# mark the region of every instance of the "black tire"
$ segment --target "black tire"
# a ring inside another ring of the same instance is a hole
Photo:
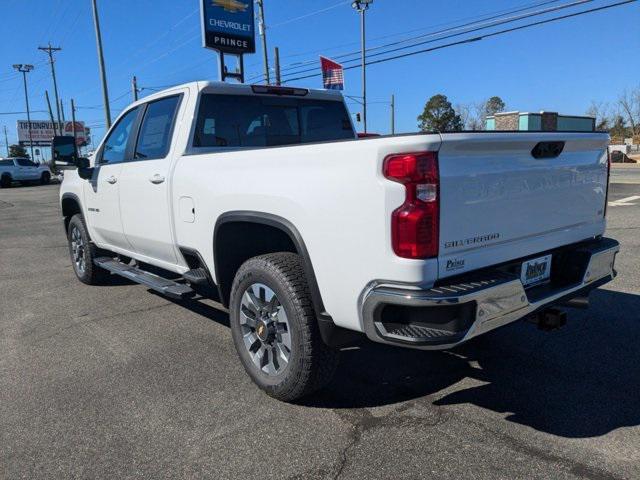
[[[263,255],[246,261],[237,272],[232,287],[230,306],[230,318],[232,334],[235,346],[244,368],[253,381],[270,396],[283,401],[290,402],[297,400],[325,386],[332,378],[338,363],[338,351],[327,346],[321,338],[301,258],[297,254],[283,252]],[[279,304],[284,310],[288,324],[290,348],[288,363],[276,375],[266,373],[257,366],[252,359],[243,337],[250,330],[247,324],[242,325],[240,319],[243,296],[251,286],[257,284],[263,284],[273,291]]]
[[[40,183],[43,185],[47,185],[50,183],[51,177],[50,173],[45,171],[46,172],[43,172],[41,176]]]
[[[0,178],[0,188],[8,188],[10,187],[12,183],[12,179],[10,175],[6,174]]]
[[[69,250],[73,269],[78,279],[83,283],[90,285],[96,285],[103,284],[110,275],[107,271],[95,265],[93,261],[96,257],[103,256],[103,252],[92,243],[82,216],[81,214],[76,214],[71,219],[68,226],[68,238]],[[81,252],[76,257],[77,247],[74,247],[74,236],[79,235],[83,243]],[[81,265],[77,260],[82,259]]]

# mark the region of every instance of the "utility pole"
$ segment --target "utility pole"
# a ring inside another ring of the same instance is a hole
[[[62,119],[62,123],[60,126],[61,135],[64,128],[64,123],[66,123],[65,115],[64,110],[64,106],[61,98],[60,103],[60,110]]]
[[[132,79],[132,90],[134,102],[138,100],[138,95],[139,91],[137,85],[137,80],[136,76],[133,76]]]
[[[395,136],[395,96],[393,93],[391,96],[391,134]]]
[[[76,112],[75,104],[73,99],[71,99],[71,104],[72,124],[72,129],[74,140],[75,145],[76,143],[76,149],[77,147],[77,142],[76,127],[76,123],[75,110]]]
[[[373,2],[373,0],[356,0],[352,3],[352,7],[360,13],[361,23],[361,53],[362,75],[362,87],[363,109],[363,119],[364,133],[367,133],[367,91],[366,87],[367,83],[366,70],[366,17],[365,13]]]
[[[270,75],[268,55],[267,47],[266,30],[265,20],[264,13],[264,0],[256,0],[259,8],[258,12],[259,30],[261,36],[262,42],[263,55],[264,65],[264,72],[266,84],[269,85],[270,83]]]
[[[56,77],[54,63],[53,51],[55,52],[63,50],[59,47],[52,47],[50,41],[47,47],[38,47],[38,49],[47,53],[49,57],[49,63],[50,63],[53,82],[54,88],[54,96],[56,103],[57,110],[57,114],[58,126],[61,120],[59,105],[59,98]]]
[[[97,0],[92,0],[92,4],[97,50],[99,62],[99,67],[102,85],[104,107],[105,111],[106,128],[109,129],[111,125],[111,117],[109,99],[105,67],[102,44],[97,5]]]
[[[275,69],[276,85],[279,86],[281,85],[281,72],[280,61],[279,48],[275,46]]]
[[[5,145],[6,145],[7,157],[9,157],[10,156],[8,138],[7,131],[7,127],[5,126],[2,128],[4,129]]]
[[[32,136],[32,129],[30,116],[30,112],[26,74],[34,69],[34,65],[24,64],[14,64],[12,67],[23,74],[23,79],[26,105],[28,126],[30,148],[31,152],[31,159],[34,160],[35,159],[34,154]]]
[[[58,135],[58,126],[54,118],[49,95],[47,90],[45,90],[45,96],[47,104],[48,110],[52,124],[54,125],[54,135]]]

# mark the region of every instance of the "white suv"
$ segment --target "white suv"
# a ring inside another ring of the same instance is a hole
[[[38,182],[42,184],[48,184],[51,179],[51,172],[48,166],[37,164],[26,158],[6,158],[0,160],[0,187],[5,188],[9,187],[14,182],[19,182],[23,183],[32,182]]]

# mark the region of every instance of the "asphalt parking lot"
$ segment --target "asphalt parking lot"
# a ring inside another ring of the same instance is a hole
[[[623,244],[617,263],[618,279],[594,293],[589,311],[571,311],[567,327],[552,333],[539,332],[533,325],[519,321],[450,352],[421,352],[370,344],[343,352],[339,373],[328,389],[298,405],[282,404],[262,394],[248,379],[235,355],[226,313],[213,302],[179,305],[147,291],[144,287],[117,280],[107,287],[88,287],[75,281],[59,216],[56,185],[12,188],[0,191],[0,478],[268,478],[309,479],[342,478],[554,478],[640,478],[640,183],[613,184],[611,189],[608,234]]]

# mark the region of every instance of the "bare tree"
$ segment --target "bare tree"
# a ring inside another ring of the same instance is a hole
[[[483,101],[478,103],[473,104],[471,108],[472,114],[469,120],[469,125],[468,129],[473,131],[484,130],[486,129],[487,105],[487,101]]]
[[[454,105],[454,109],[461,119],[464,130],[469,130],[468,126],[471,113],[470,106],[467,104],[457,103],[459,104]]]
[[[626,90],[621,94],[618,100],[618,105],[626,118],[632,130],[632,135],[640,135],[640,86],[639,86],[629,92]]]
[[[486,125],[486,119],[484,113],[486,109],[484,101],[479,103],[458,104],[454,107],[456,111],[461,118],[465,130],[476,131],[485,129]]]
[[[602,102],[592,101],[590,106],[586,112],[587,115],[595,118],[596,130],[601,131],[608,131],[613,124],[613,117],[616,117],[615,113],[612,114],[611,110],[611,106],[606,102]]]

